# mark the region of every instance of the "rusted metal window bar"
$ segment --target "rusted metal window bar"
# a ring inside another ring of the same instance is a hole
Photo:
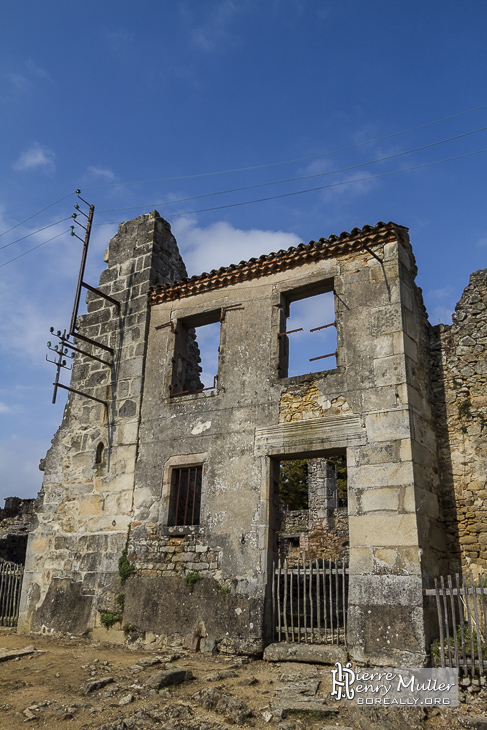
[[[197,466],[177,468],[172,470],[171,491],[169,517],[169,523],[177,526],[194,525],[198,525],[200,521],[202,466]]]

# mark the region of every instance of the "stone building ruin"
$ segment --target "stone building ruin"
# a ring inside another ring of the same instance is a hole
[[[347,647],[351,659],[393,666],[421,666],[434,628],[422,591],[439,575],[466,567],[479,570],[485,566],[487,538],[485,529],[487,402],[487,270],[474,273],[450,325],[430,326],[416,281],[416,267],[406,227],[383,222],[188,278],[169,224],[155,211],[122,224],[108,247],[107,268],[101,273],[100,288],[120,302],[120,311],[89,292],[79,331],[115,348],[111,367],[77,354],[73,362],[72,387],[109,403],[107,407],[70,392],[62,421],[44,463],[44,476],[35,526],[29,538],[19,629],[24,632],[99,632],[101,612],[118,613],[117,596],[124,594],[123,623],[151,641],[181,642],[188,633],[200,649],[259,654],[274,638],[269,606],[270,578],[282,527],[279,506],[279,463],[287,459],[312,459],[314,464],[338,455],[347,459],[349,577]],[[287,315],[293,302],[328,292],[334,298],[337,361],[317,372],[288,377]],[[218,372],[214,388],[201,390],[197,329],[211,323],[220,324]],[[318,503],[315,517],[326,526],[332,506]],[[126,571],[121,582],[119,561]]]

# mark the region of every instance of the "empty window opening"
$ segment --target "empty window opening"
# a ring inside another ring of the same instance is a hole
[[[279,462],[278,481],[275,485],[277,500],[273,500],[279,513],[277,521],[279,555],[292,563],[300,558],[311,560],[318,558],[333,560],[348,557],[347,467],[345,454],[308,459],[284,460]]]
[[[172,469],[168,525],[173,526],[177,526],[200,525],[201,490],[202,476],[202,465],[178,468]]]
[[[337,335],[335,317],[334,291],[327,291],[315,295],[303,297],[298,294],[291,295],[283,301],[282,331],[280,335],[280,377],[289,377],[334,369],[336,365]]]
[[[218,373],[220,334],[220,309],[216,312],[207,314],[202,317],[178,321],[176,331],[176,340],[171,387],[171,396],[192,394],[216,388]]]
[[[103,442],[100,442],[97,447],[96,451],[95,462],[96,465],[100,465],[103,464],[104,452],[104,446]]]

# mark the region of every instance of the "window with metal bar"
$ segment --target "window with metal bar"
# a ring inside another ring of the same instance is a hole
[[[305,289],[287,293],[282,299],[281,310],[281,330],[279,334],[279,377],[289,377],[336,368],[337,348],[337,333],[335,317],[334,291],[309,292]]]
[[[177,526],[200,525],[201,488],[202,478],[202,465],[196,465],[188,467],[173,468],[171,474],[171,484],[168,525],[173,526]]]

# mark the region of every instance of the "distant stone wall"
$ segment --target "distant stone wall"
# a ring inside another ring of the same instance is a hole
[[[28,535],[33,526],[35,499],[23,499],[16,497],[5,498],[5,508],[0,510],[0,560],[10,561],[19,564],[24,564],[27,545]]]
[[[332,527],[309,530],[309,510],[286,511],[280,535],[280,551],[281,559],[287,558],[288,564],[295,564],[299,559],[312,560],[319,558],[326,560],[342,559],[348,562],[349,542],[348,513],[347,507],[341,507],[333,511]]]
[[[487,564],[487,303],[487,269],[473,273],[453,316],[452,326],[439,325],[433,329],[432,340],[436,410],[443,515],[446,529],[450,572],[457,571],[462,567],[475,572],[484,572]]]

